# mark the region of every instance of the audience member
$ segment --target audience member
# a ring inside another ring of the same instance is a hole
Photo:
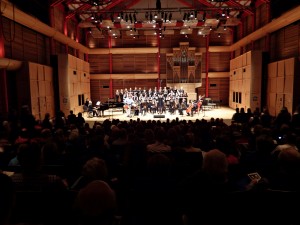
[[[99,180],[94,180],[86,185],[85,187],[80,190],[75,200],[74,208],[75,210],[75,215],[78,219],[78,223],[82,225],[112,225],[115,218],[116,209],[117,209],[115,193],[106,182]]]
[[[78,191],[85,187],[86,185],[95,180],[101,180],[107,182],[108,176],[108,172],[106,164],[104,160],[96,157],[92,157],[94,158],[89,159],[84,165],[82,169],[82,173],[80,177],[72,184],[70,188],[73,190],[77,190]]]
[[[15,201],[15,190],[14,185],[10,177],[7,175],[0,172],[0,219],[0,225],[9,225]]]

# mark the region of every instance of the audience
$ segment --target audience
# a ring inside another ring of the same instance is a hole
[[[1,194],[8,190],[1,184],[11,180],[19,204],[20,199],[19,194],[28,191],[54,193],[75,193],[75,198],[66,199],[69,210],[73,209],[72,213],[62,210],[74,225],[94,224],[100,220],[99,224],[111,225],[119,215],[125,225],[164,224],[171,220],[173,224],[198,224],[209,221],[213,215],[206,209],[216,207],[210,203],[218,204],[216,211],[228,206],[218,196],[239,191],[248,191],[249,184],[257,185],[249,179],[247,173],[258,172],[267,185],[263,186],[268,190],[300,191],[299,125],[293,125],[291,121],[297,121],[297,112],[292,117],[285,107],[277,117],[271,117],[267,109],[262,112],[258,109],[253,112],[237,108],[231,125],[226,125],[222,119],[201,120],[197,119],[193,122],[184,120],[148,121],[135,120],[123,121],[115,119],[97,123],[92,127],[86,127],[82,114],[67,121],[59,111],[53,121],[53,126],[45,126],[43,130],[38,128],[24,107],[19,125],[10,127],[8,122],[2,124],[1,139],[5,140],[10,148],[5,148],[0,155],[1,169],[14,171],[10,178],[0,183]],[[8,217],[14,222],[27,222],[15,220],[16,213],[9,198],[5,215],[1,214],[1,224],[9,224]],[[44,171],[46,165],[56,165],[64,171]],[[207,214],[202,221],[196,214],[200,209]],[[61,207],[48,209],[52,213]],[[138,190],[138,195],[132,193]],[[9,216],[10,208],[13,213]],[[29,122],[24,118],[31,118]],[[74,202],[74,208],[70,207]],[[183,215],[184,220],[179,219]]]

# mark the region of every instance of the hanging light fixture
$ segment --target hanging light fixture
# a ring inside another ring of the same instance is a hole
[[[162,1],[158,0],[156,2],[156,8],[157,10],[161,10],[161,2]]]
[[[208,1],[215,2],[226,2],[230,0],[210,0]]]
[[[172,19],[172,12],[170,12],[169,15],[169,21],[173,20]]]
[[[95,6],[101,6],[106,5],[112,2],[112,0],[79,0],[83,3],[90,4],[90,5]]]

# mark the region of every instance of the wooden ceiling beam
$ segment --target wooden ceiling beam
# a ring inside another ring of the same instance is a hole
[[[61,3],[65,1],[63,0],[57,0],[49,5],[52,7],[55,7],[61,4],[63,4]]]
[[[70,19],[76,15],[78,11],[79,12],[83,10],[86,10],[92,7],[92,6],[88,4],[84,4],[80,6],[75,10],[70,13],[64,18],[69,19]]]

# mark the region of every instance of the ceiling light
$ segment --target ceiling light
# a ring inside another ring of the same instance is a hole
[[[215,2],[226,2],[230,0],[210,0],[208,1]]]
[[[81,2],[89,4],[93,6],[101,6],[109,4],[112,0],[80,0]]]

